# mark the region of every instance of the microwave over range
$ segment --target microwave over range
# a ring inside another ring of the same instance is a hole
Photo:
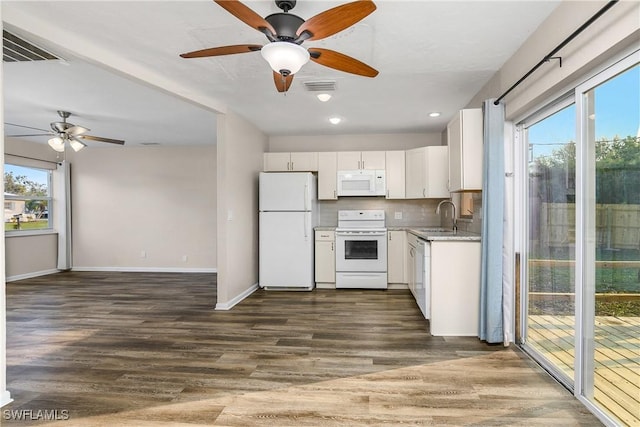
[[[383,196],[386,194],[385,175],[385,170],[343,170],[337,172],[337,196]]]

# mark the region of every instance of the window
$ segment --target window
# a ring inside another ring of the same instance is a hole
[[[48,170],[9,164],[5,164],[4,181],[4,220],[6,232],[52,229],[50,212],[52,204],[51,190],[52,172]]]

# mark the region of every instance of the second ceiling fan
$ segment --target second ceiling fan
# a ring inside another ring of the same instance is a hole
[[[296,0],[275,0],[276,5],[284,11],[263,18],[238,0],[213,0],[230,13],[248,25],[264,34],[270,42],[266,45],[246,44],[215,47],[181,54],[181,58],[199,58],[260,51],[273,70],[274,83],[279,92],[286,92],[292,83],[293,75],[309,60],[328,67],[353,74],[369,77],[375,77],[379,71],[356,59],[330,49],[318,48],[305,49],[301,45],[306,40],[319,40],[333,35],[355,24],[373,12],[377,8],[371,0],[359,0],[329,9],[306,20],[288,12],[296,5]]]

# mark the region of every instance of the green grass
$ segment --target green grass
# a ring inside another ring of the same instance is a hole
[[[20,228],[17,227],[18,223],[5,222],[5,231],[28,230],[34,230],[45,229],[49,228],[48,220],[41,220],[26,222],[20,222]]]

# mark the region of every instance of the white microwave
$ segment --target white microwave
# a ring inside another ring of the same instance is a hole
[[[337,196],[383,196],[386,194],[385,175],[385,170],[345,170],[337,172]]]

